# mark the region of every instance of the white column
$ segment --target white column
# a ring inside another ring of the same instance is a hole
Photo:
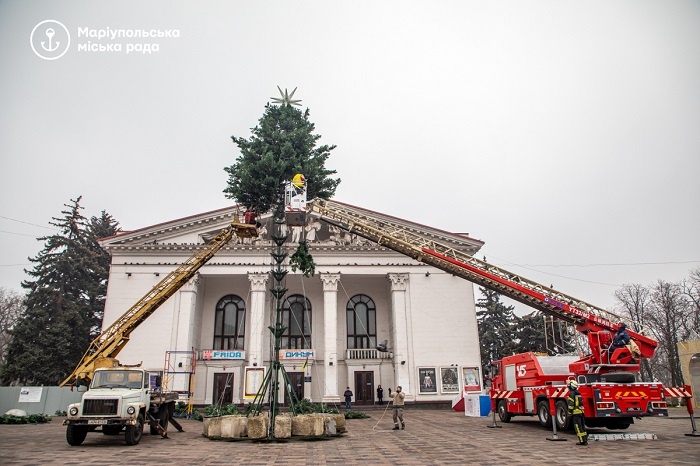
[[[394,351],[393,356],[393,360],[396,385],[401,385],[404,392],[409,396],[414,395],[411,389],[410,373],[409,369],[412,363],[408,360],[409,352],[408,318],[406,292],[409,276],[408,274],[399,274],[391,273],[387,275],[390,282],[391,301],[392,334]]]
[[[248,274],[251,289],[250,306],[250,325],[246,332],[246,337],[248,341],[248,352],[247,356],[248,360],[248,365],[262,365],[263,361],[263,333],[266,329],[264,325],[265,298],[267,289],[266,287],[269,275],[265,273],[263,274]]]
[[[194,277],[181,287],[176,296],[174,314],[172,324],[170,351],[191,351],[193,347],[195,310],[198,286],[201,280],[201,276],[198,272]]]
[[[170,354],[168,371],[174,371],[168,374],[168,390],[189,390],[189,372],[193,362],[191,352],[193,348],[195,314],[198,288],[201,281],[201,277],[198,272],[194,277],[181,287],[176,295],[172,325],[170,351],[177,351]]]
[[[338,339],[338,324],[337,293],[337,286],[340,279],[340,274],[319,274],[323,285],[324,297],[324,349],[323,349],[325,369],[325,378],[323,402],[340,402],[338,390],[338,359],[337,355]]]

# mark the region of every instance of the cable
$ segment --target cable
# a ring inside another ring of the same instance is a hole
[[[1,216],[0,214],[0,218],[1,218],[12,221],[29,225],[47,229],[52,230],[56,230],[53,228],[28,222],[15,219],[9,217]]]
[[[394,429],[378,429],[376,428],[382,420],[386,413],[390,405],[393,405],[393,399],[391,402],[387,402],[387,405],[383,412],[381,417],[380,417],[375,425],[372,430],[375,432],[389,432]]]
[[[39,236],[28,234],[24,234],[12,232],[8,231],[0,230],[0,233],[10,234],[20,236],[24,236],[31,237],[37,239],[41,237]]]

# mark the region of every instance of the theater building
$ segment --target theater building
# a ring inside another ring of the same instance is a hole
[[[287,291],[282,300],[281,318],[286,330],[281,340],[280,358],[290,382],[285,385],[299,396],[315,402],[339,403],[347,386],[353,391],[355,405],[375,404],[378,384],[386,390],[401,384],[409,402],[451,401],[466,385],[477,391],[482,385],[481,367],[473,285],[467,281],[421,263],[312,217],[304,227],[289,227],[287,249],[291,256],[301,238],[307,240],[316,265],[311,278],[290,270],[283,283]],[[250,402],[271,363],[274,340],[267,326],[274,325],[277,311],[274,296],[270,293],[273,244],[270,237],[274,219],[262,216],[259,238],[234,238],[132,333],[130,339],[117,358],[124,364],[139,364],[164,378],[168,389],[178,390],[196,405]],[[101,246],[112,255],[103,327],[114,322],[171,272],[232,221],[237,212],[234,206],[138,229],[101,240]],[[392,220],[472,255],[484,244],[463,234],[455,234],[400,219]],[[280,401],[288,402],[288,390],[280,390]],[[375,348],[386,340],[386,352]]]

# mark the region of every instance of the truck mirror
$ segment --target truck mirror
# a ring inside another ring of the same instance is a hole
[[[158,375],[155,379],[155,386],[158,388],[162,386],[162,376]]]
[[[77,391],[80,392],[86,392],[88,390],[88,386],[86,385],[78,385],[77,387]]]

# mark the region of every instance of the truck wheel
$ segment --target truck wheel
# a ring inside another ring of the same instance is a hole
[[[500,420],[505,423],[509,423],[512,418],[512,414],[507,411],[506,401],[504,400],[500,400],[497,406],[498,415]]]
[[[543,400],[538,403],[537,407],[537,411],[539,422],[543,427],[550,428],[552,427],[552,421],[549,404],[549,400]]]
[[[555,419],[558,430],[564,431],[570,429],[571,425],[571,419],[568,412],[568,407],[566,402],[562,400],[556,401],[555,410]]]
[[[109,436],[121,434],[120,433],[122,429],[122,426],[118,425],[116,426],[104,426],[102,427],[102,431],[104,435],[111,435]]]
[[[127,445],[136,445],[140,442],[143,432],[144,418],[142,414],[139,414],[135,425],[130,425],[126,427],[125,437],[125,441]]]
[[[78,426],[68,425],[66,432],[66,439],[68,444],[72,446],[78,446],[82,444],[86,437],[88,432],[87,426]]]

